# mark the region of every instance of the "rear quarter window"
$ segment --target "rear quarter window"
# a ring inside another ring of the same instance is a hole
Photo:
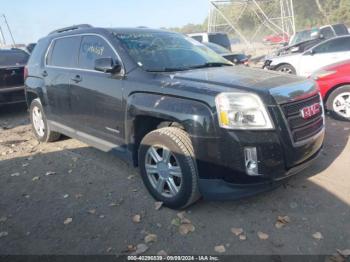
[[[77,67],[77,63],[80,44],[81,38],[80,36],[70,36],[56,39],[52,42],[50,51],[49,51],[47,60],[47,64],[51,66],[73,68]]]
[[[41,40],[39,40],[39,41],[35,46],[30,56],[30,58],[28,62],[28,66],[42,66],[43,64],[43,59],[47,49],[48,45],[48,41],[43,39]]]

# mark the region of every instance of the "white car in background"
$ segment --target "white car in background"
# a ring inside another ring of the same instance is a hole
[[[272,70],[308,77],[314,72],[321,68],[341,61],[350,59],[350,35],[345,36],[341,36],[330,39],[323,42],[309,49],[303,53],[295,53],[290,55],[268,58],[265,63],[265,67]]]

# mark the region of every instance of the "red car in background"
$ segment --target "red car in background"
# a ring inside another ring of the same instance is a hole
[[[264,38],[263,41],[267,43],[274,44],[279,44],[288,43],[290,38],[287,34],[283,34],[281,33],[279,34],[269,35]]]
[[[350,60],[342,62],[328,66],[314,73],[311,77],[316,80],[319,86],[320,91],[324,100],[326,109],[331,112],[333,116],[337,118],[342,120],[346,120],[350,121]]]

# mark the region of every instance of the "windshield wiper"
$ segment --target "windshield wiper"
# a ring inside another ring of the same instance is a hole
[[[191,69],[203,68],[212,67],[216,67],[229,66],[233,66],[233,65],[229,63],[219,62],[209,62],[204,64],[188,67]]]
[[[189,68],[163,68],[159,69],[153,69],[145,70],[148,72],[171,72],[182,71],[189,70]]]

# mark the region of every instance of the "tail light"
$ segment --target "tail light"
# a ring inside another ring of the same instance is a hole
[[[25,81],[28,76],[28,69],[26,65],[24,68],[24,79]]]

